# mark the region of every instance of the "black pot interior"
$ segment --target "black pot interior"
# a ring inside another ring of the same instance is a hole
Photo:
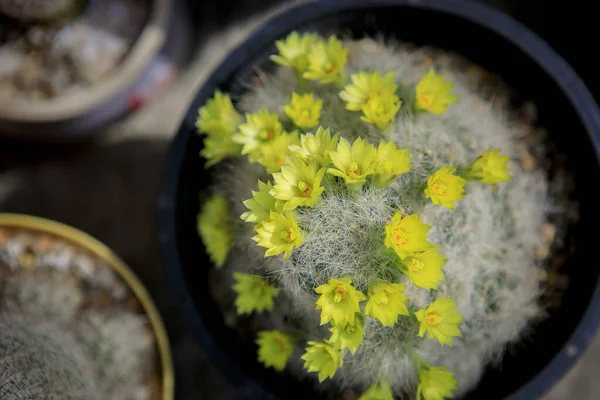
[[[315,31],[325,35],[332,33],[357,37],[382,33],[386,36],[421,45],[431,45],[459,53],[491,72],[497,73],[518,92],[520,98],[533,101],[538,105],[538,120],[548,131],[555,148],[566,155],[566,167],[571,171],[576,188],[575,194],[580,203],[580,222],[570,230],[566,247],[575,244],[575,251],[570,254],[562,269],[569,275],[569,285],[560,306],[552,310],[549,319],[537,326],[530,337],[509,349],[499,368],[488,370],[475,390],[466,397],[472,399],[494,399],[508,396],[533,378],[561,351],[583,316],[598,280],[598,269],[583,261],[594,260],[594,241],[597,236],[595,229],[600,221],[600,208],[596,207],[591,182],[599,176],[598,165],[593,146],[573,106],[548,74],[521,50],[497,34],[479,25],[458,17],[427,9],[392,5],[365,8],[332,15],[323,15],[308,25],[284,27],[288,30]],[[199,107],[207,100],[203,95],[196,98],[179,133],[187,137],[187,145],[178,178],[176,205],[176,242],[185,284],[198,313],[190,318],[199,318],[217,345],[240,370],[271,394],[282,399],[319,399],[319,395],[312,392],[312,382],[300,382],[289,376],[265,369],[256,360],[256,348],[252,342],[242,342],[239,336],[226,327],[217,306],[209,294],[207,274],[210,263],[203,252],[203,246],[196,232],[196,216],[199,210],[199,193],[209,184],[210,179],[198,154],[203,144],[193,125]],[[259,45],[249,48],[230,74],[217,71],[216,86],[226,92],[240,93],[243,83],[253,74],[255,67],[268,65],[267,57],[276,52],[273,42],[283,36],[268,37],[268,28]],[[207,97],[217,87],[208,87]],[[167,268],[178,268],[174,264]],[[554,383],[547,381],[548,387]]]

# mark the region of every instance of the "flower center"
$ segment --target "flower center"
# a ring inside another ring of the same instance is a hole
[[[347,173],[349,176],[354,177],[360,175],[360,170],[357,163],[355,162],[351,162],[348,168]]]
[[[298,184],[298,188],[300,191],[300,195],[303,197],[309,197],[312,193],[313,190],[312,189],[309,185],[301,181]]]
[[[409,264],[409,269],[414,272],[416,272],[422,270],[424,267],[424,263],[421,261],[413,258],[410,265]]]
[[[285,352],[287,350],[287,346],[283,339],[279,338],[275,338],[275,342],[280,346],[281,350]]]
[[[431,94],[427,93],[425,93],[420,96],[420,101],[422,104],[422,105],[426,107],[431,105],[432,101],[432,97]]]
[[[386,161],[382,164],[381,169],[383,172],[390,173],[392,172],[392,164],[390,160]]]
[[[444,195],[448,187],[447,186],[443,181],[437,180],[433,183],[432,188],[433,192],[437,195]]]
[[[376,115],[380,117],[381,116],[384,114],[385,114],[385,107],[382,105],[378,105],[376,108]]]
[[[393,238],[394,242],[398,245],[402,245],[407,243],[409,234],[400,228],[397,228],[393,230]]]
[[[306,121],[310,120],[311,116],[310,111],[305,109],[303,109],[300,114],[300,118],[304,121]]]
[[[280,235],[281,239],[286,242],[289,243],[293,242],[294,238],[293,232],[292,228],[287,228],[287,229],[281,232]]]
[[[441,317],[436,313],[428,313],[426,317],[426,323],[433,326],[437,325],[441,323]]]
[[[346,298],[347,292],[345,288],[341,287],[336,287],[335,291],[334,292],[334,302],[338,303]]]
[[[258,136],[263,140],[268,141],[272,140],[274,136],[274,132],[273,131],[268,129],[263,129],[265,130],[261,130]]]
[[[324,69],[327,74],[331,74],[334,72],[335,66],[334,64],[329,61],[324,64]]]

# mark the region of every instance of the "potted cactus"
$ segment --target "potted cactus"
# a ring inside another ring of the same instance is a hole
[[[2,399],[45,398],[59,399],[172,400],[174,395],[172,363],[167,337],[159,315],[144,288],[127,267],[105,247],[83,233],[55,222],[29,216],[12,214],[0,214],[0,372],[0,394]]]
[[[508,396],[520,388],[523,398],[535,397],[548,387],[548,381],[527,382],[555,355],[546,353],[535,362],[523,363],[512,373],[493,371],[497,365],[512,366],[541,349],[521,349],[526,341],[546,342],[538,335],[566,318],[551,305],[557,299],[564,308],[574,287],[586,287],[575,278],[565,287],[561,256],[576,221],[564,209],[574,206],[559,178],[568,168],[558,163],[552,145],[555,138],[540,137],[535,124],[553,121],[538,94],[533,99],[545,120],[519,113],[506,89],[490,84],[489,74],[468,72],[476,67],[445,50],[340,34],[346,28],[363,33],[365,21],[375,33],[389,34],[398,17],[407,25],[396,36],[441,47],[447,42],[430,33],[412,32],[410,20],[449,26],[452,19],[445,11],[479,19],[496,13],[468,2],[456,6],[434,2],[419,6],[382,1],[361,5],[353,1],[299,7],[267,26],[281,28],[268,39],[262,32],[231,56],[198,96],[174,145],[177,171],[170,171],[167,194],[178,200],[162,202],[166,226],[178,229],[163,235],[177,290],[203,307],[201,320],[193,318],[192,325],[202,340],[219,342],[218,363],[238,352],[245,356],[235,366],[226,365],[233,379],[262,393],[285,398],[336,398],[391,399],[404,396],[428,400],[467,396],[492,398]],[[198,273],[198,249],[189,235],[195,227],[213,269]],[[552,350],[563,345],[579,320],[553,337]],[[505,349],[519,349],[517,356],[502,358]],[[508,79],[517,84],[510,67],[503,65]],[[585,293],[589,302],[598,275]],[[201,178],[194,171],[199,165],[207,169]],[[207,306],[223,316],[220,324]],[[227,331],[221,339],[207,332]],[[468,45],[454,44],[468,55]],[[587,251],[580,240],[576,252]],[[480,34],[466,23],[461,28]],[[273,373],[284,377],[273,384]],[[210,296],[197,294],[210,287]],[[564,155],[574,148],[560,147]],[[169,241],[179,239],[176,249]],[[587,154],[592,165],[596,156]]]

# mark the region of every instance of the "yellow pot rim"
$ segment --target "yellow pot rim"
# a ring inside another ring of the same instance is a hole
[[[84,248],[106,263],[111,268],[126,282],[141,303],[144,310],[148,316],[157,341],[159,352],[162,372],[163,400],[174,400],[174,374],[172,358],[168,337],[160,315],[146,289],[133,272],[121,259],[104,244],[86,233],[70,226],[47,219],[28,215],[7,213],[0,213],[0,227],[24,228],[47,233],[57,236]]]

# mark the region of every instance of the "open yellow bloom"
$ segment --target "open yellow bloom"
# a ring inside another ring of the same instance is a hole
[[[270,56],[271,60],[279,64],[293,69],[298,76],[305,72],[308,66],[308,56],[314,44],[320,41],[320,39],[317,35],[310,33],[305,33],[301,35],[294,31],[288,35],[286,39],[276,41],[275,44],[280,54]]]
[[[461,172],[461,176],[468,180],[478,181],[489,185],[493,185],[497,183],[509,181],[511,178],[510,173],[510,169],[507,165],[510,158],[507,156],[500,155],[500,149],[490,148],[485,151],[483,155],[479,157],[463,172]]]
[[[327,42],[321,41],[316,43],[312,48],[308,56],[308,69],[303,75],[304,79],[317,80],[322,84],[337,82],[342,81],[345,76],[345,67],[347,60],[347,55],[348,49],[342,46],[341,42],[334,36],[331,36]]]
[[[274,198],[284,201],[283,210],[290,211],[300,206],[313,207],[325,188],[321,184],[322,179],[325,172],[325,167],[317,170],[314,164],[307,164],[299,158],[288,155],[286,164],[281,167],[281,171],[273,174],[275,184],[273,188],[270,192]]]
[[[423,365],[419,371],[419,384],[417,388],[416,400],[421,400],[421,396],[425,400],[442,400],[453,397],[452,391],[458,388],[458,386],[453,373],[445,367],[435,367],[427,365]]]
[[[360,119],[375,126],[379,129],[383,130],[393,121],[400,107],[401,102],[397,95],[387,93],[383,93],[371,97],[362,108],[363,114]]]
[[[284,132],[272,140],[261,145],[260,150],[256,156],[257,162],[263,166],[268,173],[274,173],[280,170],[285,163],[287,154],[288,154],[290,145],[298,145],[300,142],[298,133],[296,132],[289,133]]]
[[[351,145],[346,139],[342,137],[339,142],[335,151],[328,152],[333,164],[336,168],[327,168],[329,174],[343,178],[347,184],[364,183],[369,175],[373,174],[376,166],[375,159],[377,152],[376,148],[365,139],[357,138]]]
[[[351,75],[352,84],[346,85],[339,95],[346,103],[346,109],[353,111],[361,111],[372,97],[384,94],[387,95],[394,95],[398,86],[394,83],[395,77],[395,71],[391,71],[382,76],[379,71],[374,71],[370,73],[362,72]]]
[[[282,213],[272,211],[268,220],[263,221],[262,225],[256,229],[257,235],[252,238],[259,246],[267,248],[265,253],[265,257],[279,255],[277,254],[284,253],[283,259],[287,259],[290,257],[294,247],[298,247],[302,245],[302,232],[298,225],[294,216],[290,212]]]
[[[241,154],[241,146],[233,141],[231,135],[215,135],[213,136],[209,135],[204,138],[203,142],[204,146],[200,153],[201,156],[206,159],[205,168],[209,168],[220,162],[227,157],[233,156],[237,156]]]
[[[273,187],[270,181],[266,183],[259,180],[258,183],[258,191],[252,191],[253,198],[243,201],[243,203],[249,210],[240,216],[241,219],[247,222],[253,222],[258,224],[265,220],[269,219],[271,212],[274,211],[278,212],[281,205],[276,200],[270,193]]]
[[[243,145],[241,153],[242,155],[250,154],[250,161],[255,162],[260,155],[261,151],[261,145],[271,141],[280,135],[282,131],[282,127],[277,115],[269,113],[266,109],[262,109],[254,114],[246,114],[246,122],[238,127],[239,131],[232,136],[233,142]]]
[[[411,160],[410,149],[399,149],[393,141],[386,142],[382,141],[378,145],[375,163],[375,174],[372,178],[373,183],[378,186],[383,187],[388,185],[401,174],[411,171]]]
[[[393,249],[400,258],[403,259],[417,252],[424,251],[434,246],[427,240],[427,234],[431,227],[420,220],[419,214],[412,214],[403,218],[400,212],[396,212],[393,217],[391,222],[385,226],[385,231],[386,235],[384,243],[386,247]]]
[[[356,313],[360,312],[359,302],[366,300],[366,296],[352,286],[352,282],[350,278],[340,279],[331,278],[328,282],[315,288],[315,292],[321,295],[316,303],[316,310],[321,310],[320,324],[323,325],[333,320],[334,324],[344,328],[348,324],[355,325],[355,317]]]
[[[380,379],[370,386],[367,392],[363,393],[358,400],[394,400],[393,393],[391,387],[390,382],[384,379]]]
[[[450,93],[454,85],[454,84],[446,81],[442,75],[437,75],[433,68],[424,75],[416,87],[415,105],[417,110],[424,110],[435,114],[440,115],[446,112],[448,106],[458,101],[458,96]]]
[[[437,338],[442,345],[452,345],[453,337],[461,337],[462,335],[459,326],[462,322],[463,316],[456,309],[456,303],[451,298],[439,298],[431,303],[426,309],[417,311],[415,315],[421,323],[418,336],[423,337],[426,331],[430,339]]]
[[[456,167],[443,167],[439,169],[428,178],[427,187],[424,192],[426,198],[431,198],[432,202],[437,205],[441,205],[449,209],[454,209],[455,205],[454,202],[461,200],[464,194],[465,194],[464,187],[467,181],[461,177],[454,174]]]
[[[234,242],[234,237],[228,203],[224,196],[220,195],[215,195],[205,202],[197,218],[197,228],[202,241],[211,260],[217,267],[223,267],[229,251],[233,246]]]
[[[241,315],[246,314],[250,314],[255,311],[259,312],[268,311],[272,311],[274,304],[274,300],[278,293],[277,289],[269,284],[264,278],[241,273],[232,273],[236,283],[233,288],[237,295],[235,302],[237,313]]]
[[[447,261],[446,257],[438,252],[440,246],[435,246],[423,252],[414,253],[410,256],[398,262],[401,270],[410,280],[416,286],[427,290],[437,289],[439,283],[445,280],[444,274],[442,268]]]
[[[236,111],[229,96],[217,90],[213,98],[207,100],[206,104],[199,109],[196,125],[200,133],[205,133],[212,136],[231,136],[236,130],[242,119],[241,115]]]
[[[369,298],[364,310],[365,314],[380,321],[383,326],[387,326],[394,327],[399,315],[409,315],[406,303],[408,299],[403,293],[407,286],[400,284],[395,284],[383,281],[371,283],[369,290]]]
[[[283,107],[286,114],[298,128],[311,128],[317,126],[319,123],[320,114],[323,103],[322,99],[315,99],[313,93],[311,93],[300,95],[294,92],[292,94],[291,103]]]
[[[325,379],[333,377],[337,369],[343,367],[343,359],[341,351],[329,343],[325,343],[309,341],[306,349],[306,353],[300,358],[305,361],[304,368],[309,372],[317,372],[319,382],[323,382]]]
[[[294,342],[291,336],[280,331],[274,330],[269,331],[258,331],[256,343],[258,346],[258,361],[262,363],[267,367],[272,367],[277,371],[282,371],[285,367],[294,350]]]
[[[315,134],[310,133],[301,135],[300,138],[300,146],[290,145],[289,149],[292,155],[300,158],[308,164],[314,163],[317,168],[326,167],[330,166],[330,160],[329,153],[334,151],[339,137],[339,132],[332,136],[331,135],[330,129],[323,129],[320,125]]]
[[[341,350],[348,349],[353,355],[363,342],[364,334],[364,319],[361,314],[356,314],[355,325],[348,324],[344,327],[339,326],[341,325],[332,324],[332,328],[330,328],[331,335],[329,342]]]

